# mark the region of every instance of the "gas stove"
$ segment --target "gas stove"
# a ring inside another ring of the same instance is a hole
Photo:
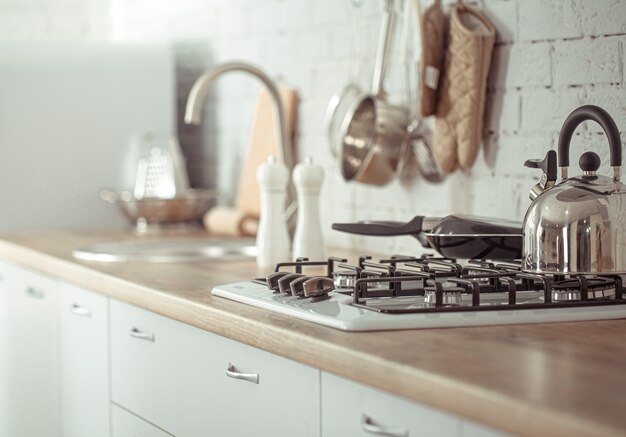
[[[622,277],[617,275],[547,275],[522,272],[518,261],[456,260],[429,256],[413,257],[398,255],[375,261],[363,255],[355,265],[348,264],[346,259],[332,257],[321,262],[304,259],[276,264],[274,273],[262,278],[214,287],[212,294],[316,323],[347,331],[361,331],[558,322],[626,318],[626,302],[624,298]]]

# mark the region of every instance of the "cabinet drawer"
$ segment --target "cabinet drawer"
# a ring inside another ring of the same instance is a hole
[[[112,398],[114,402],[172,434],[184,436],[226,435],[230,437],[257,435],[280,436],[319,436],[319,371],[280,357],[192,327],[123,303],[111,301],[111,334]]]
[[[114,404],[111,405],[112,427],[111,437],[171,437],[172,435],[158,428]]]
[[[459,436],[460,420],[455,416],[387,394],[382,392],[347,380],[322,371],[322,437],[361,436],[381,435],[395,437],[438,436]]]
[[[61,282],[59,302],[60,356],[60,365],[61,433],[63,437],[109,437],[109,396],[108,347],[108,305],[106,297]]]
[[[116,301],[110,300],[111,369],[112,401],[174,435],[195,436],[206,435],[200,423],[208,413],[207,404],[211,390],[206,363],[210,360],[211,350],[207,345],[206,332],[156,314]]]
[[[219,336],[211,335],[216,357],[210,363],[211,372],[215,377],[212,386],[213,397],[210,410],[220,412],[212,420],[210,427],[214,435],[245,437],[253,435],[277,437],[281,436],[318,437],[320,432],[319,414],[320,374],[318,370],[264,351]]]

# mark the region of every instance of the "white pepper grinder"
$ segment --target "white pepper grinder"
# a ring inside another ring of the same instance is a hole
[[[257,232],[256,243],[258,252],[257,257],[257,265],[262,268],[274,266],[276,263],[288,260],[290,253],[290,238],[285,217],[286,189],[289,177],[289,171],[284,163],[270,156],[267,161],[258,167],[256,175],[260,190],[260,200],[261,204],[259,228]]]
[[[293,178],[298,198],[298,212],[296,228],[293,245],[293,259],[300,257],[306,257],[312,260],[324,260],[324,245],[320,219],[319,200],[319,196],[324,177],[324,171],[322,167],[313,163],[310,157],[306,157],[304,162],[295,166],[293,173]]]

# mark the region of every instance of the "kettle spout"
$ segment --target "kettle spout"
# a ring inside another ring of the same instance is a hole
[[[554,186],[556,182],[557,174],[556,152],[553,150],[549,150],[544,159],[535,159],[527,160],[523,165],[530,168],[540,168],[543,172],[540,182],[538,183],[531,189],[529,194],[531,201],[536,199],[540,194]]]
[[[533,201],[541,194],[546,191],[552,187],[546,187],[540,182],[538,183],[532,187],[529,193],[530,200]]]

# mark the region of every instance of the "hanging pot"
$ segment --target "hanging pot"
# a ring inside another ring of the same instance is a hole
[[[395,19],[394,0],[386,0],[380,35],[372,88],[372,93],[353,98],[354,103],[343,121],[341,137],[342,141],[338,155],[340,171],[345,181],[354,181],[374,185],[384,185],[391,181],[400,170],[407,151],[408,143],[408,127],[409,121],[407,108],[388,103],[383,85],[386,72]]]

